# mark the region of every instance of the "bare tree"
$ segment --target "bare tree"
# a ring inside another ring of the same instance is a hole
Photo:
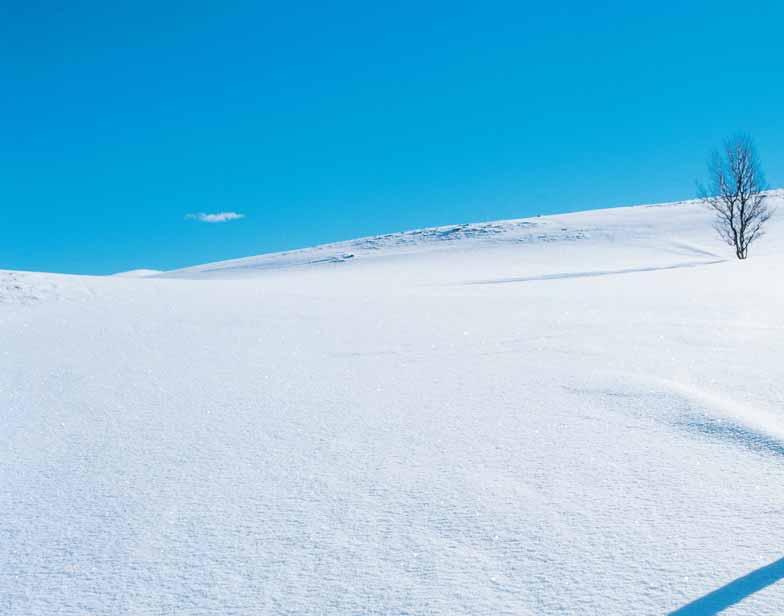
[[[763,235],[765,223],[770,219],[772,213],[767,204],[765,191],[767,187],[759,159],[752,139],[744,134],[725,140],[723,152],[715,151],[709,163],[709,181],[707,186],[699,186],[699,196],[715,213],[714,227],[724,241],[734,247],[737,258],[742,260],[747,258],[749,248],[753,242]]]

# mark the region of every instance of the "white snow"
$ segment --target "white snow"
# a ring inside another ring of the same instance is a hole
[[[117,273],[113,274],[114,276],[121,277],[135,278],[146,277],[163,273],[159,270],[140,268],[141,269],[136,269]]]
[[[707,211],[689,202],[424,230],[214,264],[139,278],[0,272],[0,613],[9,615],[224,614],[664,614],[684,607],[680,614],[784,614],[784,423],[784,225],[778,217],[744,264],[714,237]]]

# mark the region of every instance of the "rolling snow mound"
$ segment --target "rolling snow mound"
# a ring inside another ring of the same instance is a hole
[[[70,276],[0,271],[0,613],[10,616],[152,614],[224,615],[580,615],[740,614],[772,616],[784,614],[784,361],[784,211],[742,263],[715,237],[709,212],[694,201],[427,229],[216,263],[148,276]]]

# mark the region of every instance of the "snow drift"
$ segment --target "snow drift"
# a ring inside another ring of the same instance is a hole
[[[689,613],[781,614],[784,610],[783,557],[784,383],[784,228],[778,218],[744,264],[715,239],[706,210],[687,202],[421,230],[195,267],[143,277],[82,277],[0,271],[0,546],[0,608],[4,614],[640,614]]]

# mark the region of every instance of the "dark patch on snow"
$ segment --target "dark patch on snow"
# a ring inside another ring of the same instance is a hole
[[[677,421],[676,425],[691,432],[696,432],[710,439],[720,441],[728,441],[753,451],[764,453],[771,453],[784,456],[784,443],[777,439],[760,433],[727,419],[712,417],[708,415],[700,415],[690,414]]]
[[[308,264],[314,264],[337,263],[342,263],[348,260],[353,259],[355,255],[350,253],[339,255],[335,255],[319,259],[308,261]]]

